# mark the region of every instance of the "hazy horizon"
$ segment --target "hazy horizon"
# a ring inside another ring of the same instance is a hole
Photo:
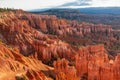
[[[10,8],[21,9],[26,10],[37,9],[52,8],[57,8],[55,7],[62,8],[78,8],[93,7],[120,7],[120,0],[51,0],[53,1],[47,0],[43,0],[45,1],[39,0],[34,1],[36,0],[23,0],[25,1],[19,0],[0,0],[0,7],[2,8],[6,8],[6,7]]]

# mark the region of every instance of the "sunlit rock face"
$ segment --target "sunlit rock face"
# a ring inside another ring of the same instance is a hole
[[[103,41],[108,45],[113,45],[112,43],[110,44],[109,42],[115,41],[116,40],[112,35],[112,31],[113,31],[111,27],[109,26],[101,25],[103,24],[96,25],[88,23],[79,23],[75,21],[68,21],[64,19],[59,19],[54,16],[43,15],[39,15],[31,14],[26,12],[21,11],[17,11],[13,12],[10,12],[2,14],[3,16],[0,20],[0,31],[5,43],[18,47],[20,49],[21,53],[25,54],[23,55],[28,55],[34,52],[35,52],[34,44],[36,44],[40,45],[40,43],[43,44],[47,44],[47,42],[51,43],[55,41],[50,39],[51,37],[46,34],[50,34],[59,36],[56,38],[59,38],[68,42],[72,44],[76,44],[79,43],[82,45],[92,44],[95,42],[91,41],[92,39],[96,41],[97,40],[103,43]],[[108,41],[108,44],[107,42]],[[24,47],[21,47],[22,46]]]
[[[39,15],[28,13],[20,10],[16,10],[18,11],[3,12],[3,14],[0,14],[0,27],[0,79],[2,80],[6,80],[10,79],[15,80],[23,79],[32,80],[119,80],[120,78],[119,74],[120,72],[119,67],[120,69],[120,57],[118,54],[116,57],[110,56],[108,52],[107,52],[111,47],[111,46],[116,44],[118,40],[114,35],[115,31],[109,26],[104,25],[100,24],[97,25],[83,22],[71,21],[63,19],[58,19],[58,18],[54,16],[43,15]],[[99,42],[103,44],[100,45],[99,46]],[[106,49],[105,50],[104,45],[105,43],[106,45],[105,44]],[[98,45],[93,45],[93,44],[97,44]],[[6,75],[9,74],[11,75]]]
[[[54,70],[56,73],[56,80],[65,80],[63,79],[70,80],[79,80],[78,76],[77,78],[77,73],[75,72],[77,72],[74,66],[72,66],[72,67],[67,64],[70,62],[64,59],[60,60],[58,60],[54,62]]]
[[[103,45],[98,45],[94,46],[90,46],[83,48],[79,49],[79,52],[76,54],[75,59],[75,66],[70,66],[68,65],[69,61],[65,60],[66,59],[59,60],[54,63],[54,68],[56,69],[54,69],[57,74],[57,77],[61,78],[60,79],[64,77],[67,78],[67,77],[69,78],[74,76],[75,78],[72,80],[76,79],[75,80],[81,79],[82,80],[94,80],[92,79],[99,80],[107,80],[105,79],[112,80],[119,80],[119,76],[118,76],[120,72],[120,70],[117,68],[120,68],[120,66],[118,62],[119,61],[118,58],[119,56],[116,57],[115,60],[113,60],[109,59],[107,54],[105,50]],[[73,75],[70,75],[71,74]]]
[[[31,80],[36,80],[40,79],[44,80],[48,80],[46,76],[45,76],[43,72],[39,71],[41,70],[43,70],[48,71],[46,70],[51,69],[45,65],[40,61],[37,60],[33,58],[25,57],[22,55],[21,54],[17,48],[10,48],[8,47],[4,44],[0,43],[0,76],[1,74],[0,80],[9,80],[7,79],[12,80],[24,79]]]

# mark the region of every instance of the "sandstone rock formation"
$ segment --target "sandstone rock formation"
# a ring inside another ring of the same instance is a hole
[[[45,65],[40,61],[37,60],[33,58],[25,57],[19,53],[19,50],[15,48],[10,48],[4,44],[0,43],[0,80],[17,80],[26,78],[24,79],[29,80],[48,80],[47,77],[39,70],[48,71],[46,70],[51,70],[53,69]]]
[[[120,77],[117,75],[120,75],[120,69],[119,71],[120,66],[118,62],[119,61],[118,59],[119,55],[114,59],[116,60],[110,59],[109,58],[105,50],[103,45],[96,45],[94,46],[89,46],[82,48],[79,49],[78,54],[76,54],[75,58],[75,62],[74,66],[69,66],[68,61],[64,59],[60,60],[54,62],[54,69],[57,74],[56,73],[56,78],[58,78],[58,80],[64,80],[64,79],[68,80],[72,79],[73,80],[79,80],[77,79],[84,80],[107,80],[105,79],[110,80],[119,80]],[[69,78],[71,79],[68,79]]]
[[[83,22],[71,21],[63,19],[59,19],[55,16],[41,15],[32,14],[21,10],[18,10],[14,11],[4,12],[0,13],[0,79],[2,80],[6,80],[10,79],[14,80],[16,79],[39,80],[54,80],[52,79],[61,80],[119,80],[120,78],[120,57],[118,53],[116,56],[110,56],[109,52],[113,46],[114,47],[119,49],[119,38],[114,35],[116,35],[116,31],[111,28],[110,26],[99,24],[92,24]],[[102,43],[101,46],[97,44]],[[92,45],[95,44],[97,45]]]
[[[54,69],[56,73],[56,80],[79,80],[79,78],[77,76],[77,72],[74,66],[70,66],[68,65],[68,61],[64,59],[60,60],[58,60],[54,62]]]

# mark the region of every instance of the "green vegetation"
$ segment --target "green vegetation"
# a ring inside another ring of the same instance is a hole
[[[116,45],[111,47],[111,50],[117,51],[115,50],[120,50],[120,43],[116,44]]]
[[[15,10],[12,8],[0,8],[0,12],[11,11]]]

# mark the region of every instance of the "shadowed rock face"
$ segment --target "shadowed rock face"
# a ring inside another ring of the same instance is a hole
[[[91,47],[89,44],[97,44],[102,43],[106,45],[106,49],[111,49],[111,45],[116,45],[119,41],[119,39],[114,36],[116,32],[110,26],[102,25],[103,24],[96,25],[88,23],[81,23],[74,21],[70,21],[63,19],[59,19],[54,16],[42,15],[37,15],[25,12],[18,10],[19,11],[4,12],[0,13],[0,74],[1,74],[0,78],[4,80],[9,78],[16,79],[20,80],[18,79],[39,80],[49,80],[53,79],[60,80],[94,80],[92,79],[99,80],[119,80],[120,70],[119,71],[120,65],[119,66],[120,60],[120,58],[118,54],[115,58],[110,56],[107,51],[108,50],[105,50],[104,45],[91,45]],[[89,45],[89,46],[82,46],[84,45]],[[5,74],[11,74],[10,76]],[[53,69],[54,66],[54,71]]]

